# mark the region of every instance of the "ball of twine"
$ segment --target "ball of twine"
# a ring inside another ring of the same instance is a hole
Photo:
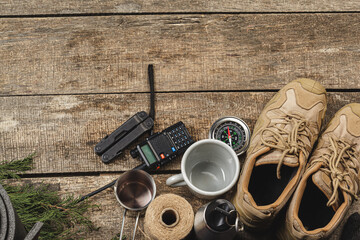
[[[156,198],[152,202],[148,207],[146,211],[144,222],[144,228],[145,232],[151,239],[156,240],[179,240],[185,238],[190,232],[193,226],[194,220],[194,213],[191,205],[183,198],[177,195],[173,194],[165,194]]]

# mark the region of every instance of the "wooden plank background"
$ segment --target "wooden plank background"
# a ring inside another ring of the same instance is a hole
[[[360,53],[358,49],[360,42],[360,14],[267,14],[199,15],[154,15],[104,16],[45,18],[18,18],[2,19],[0,29],[0,69],[1,73],[0,88],[0,95],[65,94],[92,93],[147,92],[148,88],[146,73],[146,64],[153,63],[156,67],[156,91],[168,91],[250,90],[279,89],[287,82],[298,77],[309,77],[318,80],[329,89],[359,89],[358,73],[360,69]]]
[[[36,151],[35,168],[24,176],[23,182],[34,183],[45,182],[57,187],[60,193],[80,195],[93,190],[111,181],[125,171],[138,165],[139,161],[131,158],[127,150],[120,159],[105,166],[93,152],[94,145],[104,136],[116,128],[136,112],[149,109],[147,74],[147,65],[153,63],[155,68],[155,89],[157,93],[155,130],[159,131],[182,119],[196,140],[205,139],[211,124],[220,117],[231,115],[243,118],[252,128],[263,107],[276,91],[290,81],[299,77],[309,77],[319,81],[329,90],[326,123],[337,110],[347,103],[360,102],[360,1],[321,0],[317,1],[302,0],[298,1],[263,0],[247,1],[232,0],[214,1],[157,1],[128,0],[80,1],[67,0],[61,1],[0,1],[0,161],[21,158]],[[110,189],[91,199],[101,207],[88,214],[101,230],[85,235],[85,239],[110,239],[119,232],[121,211]],[[185,188],[169,189],[164,183],[167,177],[180,171],[180,158],[154,174],[159,194],[170,192],[182,195],[191,203],[195,212],[206,200],[198,200]],[[126,235],[131,236],[131,223],[126,227]],[[360,206],[357,202],[350,212],[358,211]],[[340,227],[331,240],[339,239]],[[146,239],[139,230],[137,239]]]
[[[14,0],[10,1],[0,0],[0,15],[12,16],[17,15],[59,14],[80,14],[103,13],[172,13],[195,12],[253,12],[314,12],[335,11],[339,12],[348,11],[360,11],[360,2],[356,0],[341,1],[335,0],[290,0],[286,1],[280,0],[244,0],[224,0],[220,1],[212,0],[205,1],[199,0],[181,0],[167,1],[155,0],[151,1],[141,0],[121,0],[117,1],[109,0],[81,0],[77,1],[67,0],[62,1],[50,0],[41,0],[43,1],[29,0],[28,1]]]
[[[118,172],[131,169],[141,163],[136,159],[132,159],[129,153],[130,148],[118,159],[109,164],[103,164],[98,156],[94,153],[93,148],[100,139],[114,130],[131,116],[142,109],[148,111],[148,94],[100,94],[96,95],[69,95],[0,97],[1,125],[0,145],[5,151],[0,151],[0,159],[15,159],[23,157],[32,152],[36,152],[38,157],[35,166],[31,173],[66,173],[89,172]],[[192,136],[197,140],[207,138],[211,124],[217,119],[223,116],[235,116],[240,117],[246,121],[252,129],[257,117],[266,103],[275,93],[269,92],[237,92],[209,93],[202,92],[200,93],[163,93],[157,94],[156,108],[157,113],[156,118],[155,131],[159,131],[179,121],[183,121],[188,128]],[[359,93],[347,93],[333,92],[328,94],[329,100],[326,122],[330,119],[335,112],[347,103],[359,101]],[[176,161],[164,167],[164,170],[180,170],[180,161]]]

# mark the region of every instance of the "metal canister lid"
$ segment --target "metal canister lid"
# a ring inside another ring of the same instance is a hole
[[[219,232],[223,232],[228,230],[234,225],[228,222],[232,221],[233,220],[229,220],[228,216],[231,212],[236,212],[236,210],[234,206],[228,201],[224,199],[218,199],[209,203],[205,210],[205,219],[208,226],[213,230]],[[229,214],[224,214],[224,212],[229,213]]]

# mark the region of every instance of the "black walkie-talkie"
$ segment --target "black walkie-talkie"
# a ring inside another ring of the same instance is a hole
[[[146,164],[148,168],[158,168],[162,165],[170,161],[183,152],[194,142],[191,137],[183,122],[181,121],[167,128],[161,132],[152,135],[130,152],[131,156],[134,158],[139,157]]]

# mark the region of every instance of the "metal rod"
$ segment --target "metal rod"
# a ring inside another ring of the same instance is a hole
[[[230,214],[230,213],[223,209],[218,207],[215,207],[215,210],[227,216],[231,215]]]
[[[127,209],[124,209],[124,211],[123,215],[121,228],[119,240],[122,240],[123,232],[125,221]]]
[[[110,183],[94,191],[82,197],[78,200],[78,203],[84,201],[86,199],[99,193],[106,189],[111,187],[116,183],[117,179]],[[144,163],[140,165],[139,165],[133,169],[135,170],[141,170],[148,171],[147,165]]]
[[[135,236],[138,224],[140,214],[140,210],[137,215],[137,216],[134,229],[133,236],[132,240],[135,240]]]

